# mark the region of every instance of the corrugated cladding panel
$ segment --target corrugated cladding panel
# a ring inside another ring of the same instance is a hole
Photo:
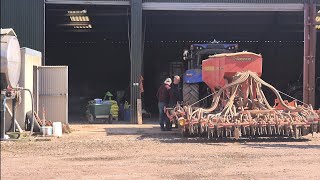
[[[44,107],[45,113],[45,119],[53,122],[57,122],[68,123],[68,111],[66,103],[66,98],[62,96],[57,97],[51,96],[44,96],[46,97],[40,96],[39,99],[39,113],[40,117],[42,117],[43,109]]]
[[[143,0],[143,2],[164,2],[187,3],[273,3],[303,3],[306,1],[304,0]],[[320,0],[316,0],[319,1],[320,1]]]
[[[44,13],[45,15],[44,6],[45,5],[44,0],[1,0],[1,28],[13,28],[17,35],[21,47],[27,47],[39,51],[43,53],[44,51]]]
[[[137,99],[140,99],[140,94],[139,85],[135,84],[140,82],[141,71],[142,61],[142,55],[141,51],[142,47],[142,0],[132,0],[131,3],[131,40],[131,73],[131,109],[133,113],[131,117],[131,121],[132,123],[136,123],[138,122],[137,117]]]
[[[52,95],[54,96],[68,93],[68,88],[67,75],[66,66],[41,66],[43,67],[39,67],[39,75],[40,73],[39,82],[39,93],[42,95],[48,95],[48,96]]]
[[[39,112],[42,112],[42,108],[45,108],[46,115],[46,119],[55,122],[61,122],[68,123],[68,66],[40,66],[39,69]]]

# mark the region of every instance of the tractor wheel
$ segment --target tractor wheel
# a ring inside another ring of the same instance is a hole
[[[183,102],[189,104],[189,105],[193,104],[199,100],[199,84],[195,83],[194,84],[190,84],[184,83],[183,86]],[[196,105],[200,104],[198,103],[196,104],[194,105]]]
[[[200,102],[200,106],[203,107],[207,108],[211,107],[212,102],[213,98],[213,96],[208,96],[212,94],[211,89],[204,83],[200,83],[199,86],[199,99],[204,99]],[[208,98],[205,98],[206,97]]]

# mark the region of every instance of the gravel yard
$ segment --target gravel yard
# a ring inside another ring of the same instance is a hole
[[[73,124],[70,128],[74,131],[59,138],[52,137],[48,138],[38,137],[31,140],[1,142],[1,179],[124,179],[251,179],[320,179],[320,134],[309,135],[300,140],[276,139],[257,140],[217,142],[204,139],[190,138],[181,138],[179,131],[175,129],[170,132],[161,132],[156,124],[135,125],[117,124],[99,124],[95,125],[79,124]]]

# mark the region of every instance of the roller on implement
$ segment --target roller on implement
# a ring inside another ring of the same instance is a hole
[[[211,89],[214,93],[205,98],[212,98],[212,102],[211,107],[207,108],[195,107],[192,104],[185,106],[179,104],[171,111],[167,111],[168,118],[172,121],[177,121],[182,132],[183,136],[204,136],[211,139],[224,138],[233,138],[237,139],[241,138],[276,137],[289,137],[298,138],[316,132],[320,132],[320,123],[319,116],[320,112],[313,109],[311,105],[303,104],[300,105],[296,100],[291,101],[283,100],[278,90],[260,78],[262,71],[262,56],[251,52],[240,52],[236,53],[225,53],[211,56],[202,62],[202,76],[204,81]],[[262,88],[264,86],[271,90],[276,97],[273,106],[269,103]]]

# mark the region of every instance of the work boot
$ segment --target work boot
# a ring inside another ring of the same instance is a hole
[[[165,131],[165,129],[164,124],[161,124],[160,127],[161,131]]]
[[[171,131],[172,129],[172,123],[171,122],[167,122],[166,125],[166,129],[167,131]]]

